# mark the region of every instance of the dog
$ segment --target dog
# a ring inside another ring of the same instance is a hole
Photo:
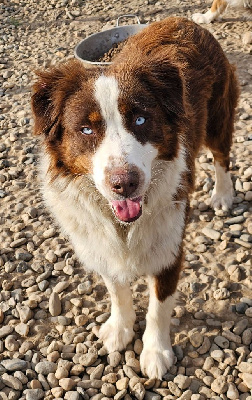
[[[252,0],[213,0],[213,2],[211,8],[205,13],[196,13],[192,15],[192,20],[197,23],[200,24],[205,23],[203,24],[208,24],[214,21],[214,20],[218,20],[227,8],[229,6],[235,8],[243,8],[248,10],[251,11],[252,7]],[[246,32],[243,36],[242,40],[244,45],[251,43],[252,43],[252,32]]]
[[[193,191],[195,168],[195,158],[201,146],[205,144],[212,152],[214,157],[216,180],[212,195],[212,208],[228,210],[232,206],[233,190],[229,169],[229,158],[238,92],[238,87],[234,67],[230,65],[219,44],[208,31],[188,19],[175,17],[153,23],[129,39],[122,51],[109,66],[85,67],[81,61],[72,60],[44,71],[37,72],[38,77],[33,87],[32,106],[34,117],[34,132],[41,137],[41,172],[45,202],[72,243],[78,257],[87,270],[95,271],[102,276],[110,294],[112,303],[110,318],[100,327],[99,336],[109,352],[122,351],[134,337],[133,325],[136,318],[129,284],[136,276],[143,275],[147,277],[150,296],[140,362],[142,373],[152,378],[161,378],[173,363],[173,354],[170,337],[170,321],[174,305],[177,284],[183,260],[182,242],[189,210],[189,195]]]

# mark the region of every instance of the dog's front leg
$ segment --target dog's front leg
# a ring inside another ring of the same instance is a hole
[[[99,333],[99,337],[103,342],[109,353],[116,351],[120,351],[126,348],[127,344],[132,341],[134,334],[133,327],[136,316],[133,307],[133,303],[131,290],[129,284],[122,285],[116,282],[111,281],[108,277],[103,276],[106,285],[111,297],[111,315],[107,321],[101,326]]]
[[[159,275],[153,276],[149,276],[149,288],[150,296],[148,312],[146,318],[147,323],[145,332],[143,336],[143,350],[140,357],[141,371],[150,378],[162,379],[162,377],[171,366],[174,360],[174,357],[170,339],[170,323],[172,312],[174,306],[176,294],[176,289],[179,276],[181,261],[182,256],[179,256],[174,265],[162,271]]]

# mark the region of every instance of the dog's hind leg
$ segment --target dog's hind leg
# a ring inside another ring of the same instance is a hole
[[[207,133],[205,141],[206,146],[210,149],[214,157],[215,173],[215,185],[212,193],[211,202],[212,206],[215,210],[220,209],[226,211],[232,206],[233,200],[233,186],[229,170],[230,156],[230,151],[232,143],[232,136],[234,129],[234,124],[235,110],[238,98],[238,86],[233,67],[228,65],[228,76],[227,81],[223,85],[224,87],[219,93],[216,87],[208,106],[209,112],[207,127]]]
[[[192,15],[192,20],[197,23],[200,24],[204,23],[207,24],[217,19],[219,19],[220,15],[224,12],[227,6],[227,2],[224,0],[214,0],[210,9],[205,13],[196,13]]]
[[[132,341],[134,334],[133,327],[135,320],[135,313],[133,307],[133,303],[131,290],[129,284],[122,285],[115,282],[104,276],[103,277],[106,285],[111,297],[111,315],[107,321],[101,326],[99,333],[99,337],[103,342],[109,353],[116,351],[120,351],[126,348],[127,344]]]

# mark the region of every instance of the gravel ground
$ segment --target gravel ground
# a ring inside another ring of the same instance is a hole
[[[192,212],[185,240],[186,261],[179,286],[179,299],[172,321],[172,337],[177,361],[162,381],[146,379],[140,374],[139,357],[142,347],[141,337],[145,326],[145,315],[148,302],[146,283],[142,277],[131,284],[137,315],[134,340],[124,352],[107,355],[96,335],[100,326],[109,316],[109,298],[104,284],[98,276],[86,273],[77,261],[70,245],[58,230],[42,203],[37,176],[38,144],[32,133],[32,121],[30,109],[30,90],[34,69],[47,66],[73,56],[73,48],[81,38],[115,25],[117,16],[128,13],[138,14],[143,22],[159,20],[169,15],[191,16],[194,12],[205,11],[209,4],[198,1],[129,0],[125,1],[29,0],[2,0],[0,4],[0,16],[3,34],[0,39],[0,109],[0,286],[0,399],[22,400],[55,399],[81,400],[118,399],[186,399],[198,400],[211,399],[252,400],[252,292],[251,271],[252,221],[251,217],[252,183],[251,151],[252,147],[252,89],[251,45],[243,46],[241,38],[245,31],[252,30],[251,23],[244,21],[240,12],[229,10],[222,21],[206,26],[220,42],[231,62],[236,63],[241,85],[241,93],[232,156],[232,176],[236,193],[235,202],[229,215],[215,215],[209,207],[210,194],[213,187],[213,169],[210,154],[202,153],[197,159],[198,171],[196,191],[191,200]]]

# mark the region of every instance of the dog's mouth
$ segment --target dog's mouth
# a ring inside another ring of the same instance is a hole
[[[112,203],[112,208],[116,217],[122,222],[126,223],[130,223],[136,221],[142,214],[142,197],[138,197],[134,199],[129,199],[129,198],[122,200],[113,200]]]

